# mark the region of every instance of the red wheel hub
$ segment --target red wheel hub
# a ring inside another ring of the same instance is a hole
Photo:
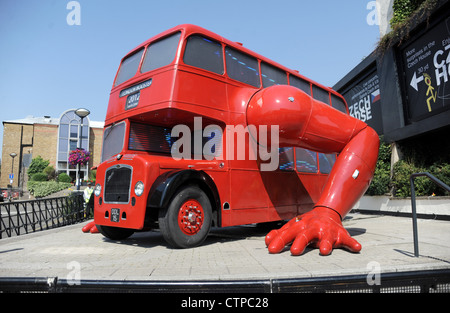
[[[178,224],[180,228],[185,234],[190,236],[198,233],[202,227],[204,220],[204,211],[201,205],[197,200],[192,199],[188,200],[180,207],[178,215]]]

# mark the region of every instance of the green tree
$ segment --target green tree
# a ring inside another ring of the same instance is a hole
[[[50,163],[49,160],[44,160],[41,156],[37,156],[39,157],[34,158],[31,163],[27,172],[29,178],[31,179],[32,175],[38,173],[42,173],[44,170],[49,164]]]

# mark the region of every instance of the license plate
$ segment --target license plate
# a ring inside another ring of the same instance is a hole
[[[111,210],[111,221],[114,222],[119,222],[120,220],[120,209],[114,208],[112,209]]]
[[[125,108],[125,110],[128,110],[134,108],[138,105],[140,97],[140,91],[137,92],[129,95],[127,97]]]

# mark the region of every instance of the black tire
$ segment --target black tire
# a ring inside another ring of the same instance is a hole
[[[159,210],[159,225],[160,231],[167,243],[173,247],[178,248],[190,248],[198,246],[203,243],[208,235],[211,228],[212,218],[212,208],[208,197],[198,186],[185,186],[177,191],[170,202],[167,208],[163,208]]]
[[[106,237],[112,240],[122,240],[126,239],[132,235],[133,233],[134,235],[135,230],[131,229],[114,227],[97,225],[97,227],[101,234]]]

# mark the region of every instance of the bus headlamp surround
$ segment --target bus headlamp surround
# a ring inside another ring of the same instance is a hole
[[[97,184],[94,189],[94,192],[95,196],[98,196],[96,197],[100,196],[102,187],[101,186],[100,184]]]
[[[137,196],[141,196],[143,194],[144,190],[144,183],[142,181],[138,181],[135,185],[134,191],[136,195]]]

